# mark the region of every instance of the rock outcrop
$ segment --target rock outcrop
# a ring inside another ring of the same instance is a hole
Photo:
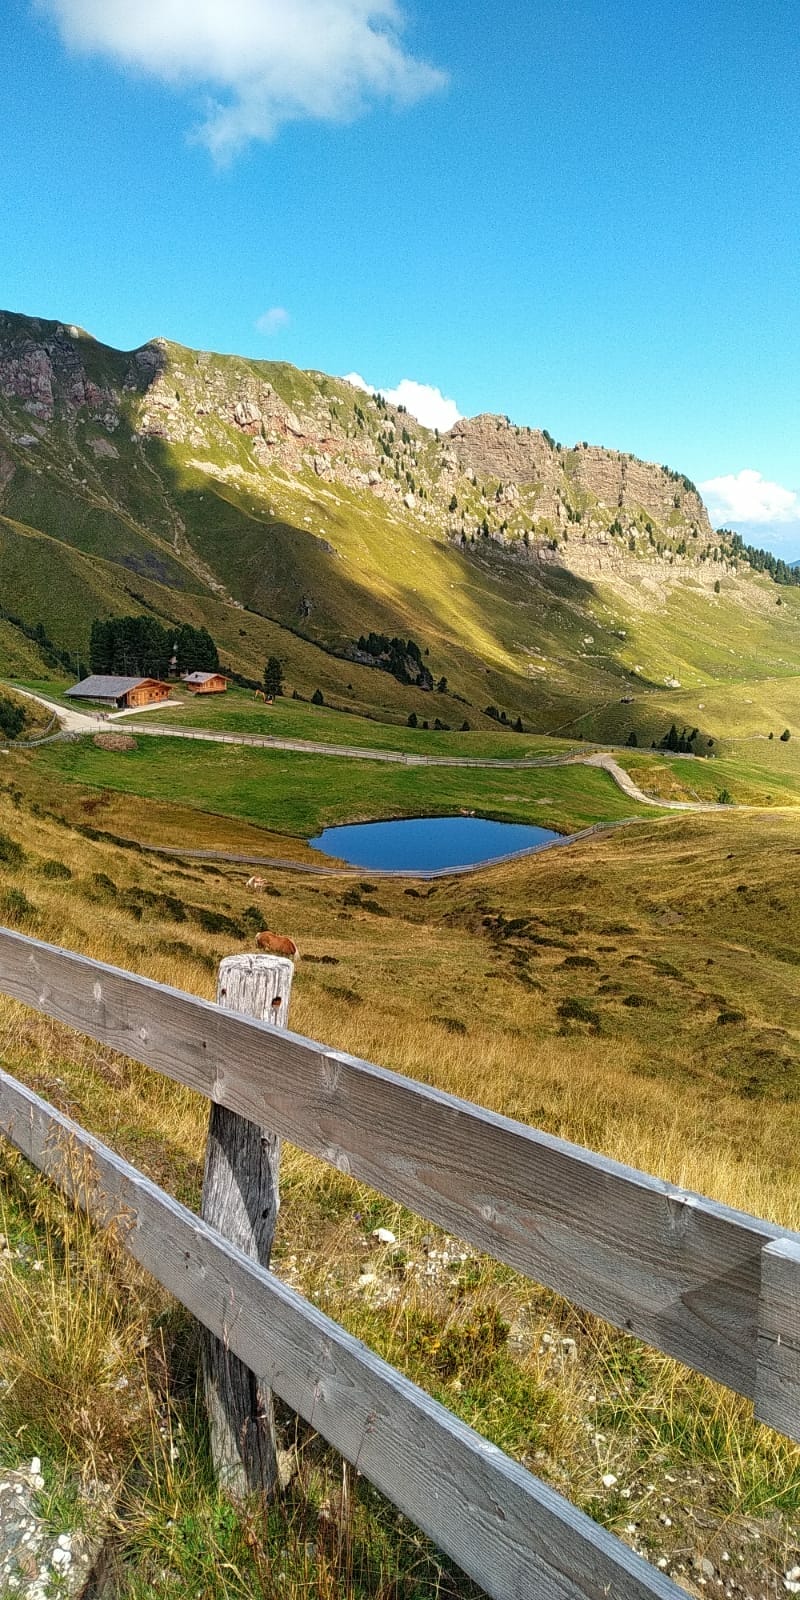
[[[71,492],[114,502],[127,517],[121,461],[122,446],[143,452],[139,482],[147,475],[150,445],[180,450],[193,469],[270,501],[275,472],[298,487],[298,524],[310,525],[309,485],[335,496],[338,488],[388,503],[396,515],[462,547],[501,548],[527,560],[555,561],[585,575],[616,575],[636,557],[638,564],[703,564],[706,577],[715,558],[708,515],[693,483],[676,471],[587,443],[563,448],[545,430],[516,426],[505,417],[486,414],[460,421],[440,439],[405,412],[340,380],[286,366],[188,350],[158,338],[127,354],[103,346],[75,327],[0,313],[0,511],[18,470],[59,474]],[[183,540],[184,556],[198,570],[178,512],[170,512],[176,540]],[[30,467],[31,457],[48,455],[45,468]]]

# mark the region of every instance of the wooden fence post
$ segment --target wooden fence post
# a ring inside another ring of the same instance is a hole
[[[268,1267],[279,1208],[280,1137],[220,1105],[211,1103],[201,1211],[202,1218],[262,1266]],[[229,1350],[226,1343],[203,1330],[203,1373],[213,1459],[219,1486],[237,1500],[257,1491],[272,1496],[279,1478],[272,1392]],[[244,953],[223,959],[218,972],[217,1001],[221,1007],[286,1028],[293,972],[291,959]]]

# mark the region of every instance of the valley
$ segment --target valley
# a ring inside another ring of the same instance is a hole
[[[796,997],[800,934],[800,585],[755,569],[680,472],[583,442],[572,447],[498,416],[466,419],[440,437],[388,402],[321,373],[185,349],[159,338],[133,352],[112,351],[71,326],[0,314],[0,697],[25,714],[0,751],[0,924],[210,998],[219,961],[270,928],[299,944],[291,1028],[793,1229],[800,1226],[796,1172],[800,1047]],[[286,1148],[277,1273],[701,1599],[710,1582],[734,1600],[771,1600],[800,1542],[798,1449],[753,1420],[751,1405],[493,1263],[334,1169]],[[195,1389],[196,1349],[189,1319],[57,1201],[5,1145],[0,1153],[0,1230],[7,1241],[0,1311],[0,1364],[15,1377],[0,1397],[0,1461],[42,1458],[46,1513],[55,1529],[92,1521],[91,1486],[104,1483],[123,1600],[187,1594],[464,1600],[478,1593],[308,1430],[295,1430],[296,1477],[279,1507],[237,1515],[215,1492]],[[0,1047],[6,1067],[193,1207],[199,1202],[206,1109],[199,1097],[7,1000],[0,1001]],[[445,879],[332,871],[307,840],[335,824],[468,814],[582,835],[534,855]],[[173,703],[56,732],[53,714],[88,709],[65,692],[91,669],[92,624],[129,616],[209,631],[229,687],[195,699],[165,664]],[[270,657],[282,674],[282,692],[260,700]],[[247,888],[252,863],[265,863],[262,888]]]

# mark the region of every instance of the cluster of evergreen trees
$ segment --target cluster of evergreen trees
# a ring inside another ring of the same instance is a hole
[[[420,646],[411,638],[404,640],[398,637],[390,637],[371,631],[368,637],[362,634],[357,641],[357,647],[360,652],[373,658],[376,666],[390,673],[401,683],[415,685],[422,689],[433,690],[433,676],[424,663]]]
[[[163,678],[168,674],[173,654],[177,659],[177,673],[196,671],[216,671],[219,667],[218,651],[212,637],[204,627],[198,629],[186,623],[166,628],[152,616],[141,615],[94,620],[90,637],[90,665],[93,673],[129,676],[149,676]]]
[[[675,722],[673,723],[668,732],[659,742],[659,748],[671,752],[695,754],[694,741],[698,738],[699,730],[695,727],[688,735],[685,727],[679,735]]]
[[[733,553],[747,560],[754,570],[767,572],[777,584],[789,586],[800,584],[800,567],[790,565],[781,558],[776,556],[770,551],[757,548],[745,543],[738,533],[729,533]]]
[[[493,705],[488,705],[485,709],[485,715],[505,726],[510,727],[516,732],[523,733],[524,729],[522,722],[521,717],[517,717],[516,721],[512,722],[505,711],[499,709]]]

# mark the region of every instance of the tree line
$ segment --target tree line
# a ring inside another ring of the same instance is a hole
[[[426,690],[432,690],[434,686],[433,675],[423,661],[421,647],[411,638],[404,640],[396,636],[392,638],[372,631],[367,635],[361,635],[356,643],[358,652],[371,658],[374,665],[390,673],[401,683],[413,685]]]
[[[721,530],[722,534],[727,532],[735,555],[747,560],[754,570],[768,573],[771,578],[778,584],[787,586],[800,585],[800,567],[792,566],[781,557],[777,557],[770,551],[758,548],[745,543],[739,534]]]
[[[196,628],[187,623],[165,627],[155,618],[145,615],[97,619],[93,622],[90,637],[90,664],[92,673],[132,676],[164,677],[169,673],[174,655],[178,673],[197,671],[218,671],[219,657],[216,645],[206,627]]]

